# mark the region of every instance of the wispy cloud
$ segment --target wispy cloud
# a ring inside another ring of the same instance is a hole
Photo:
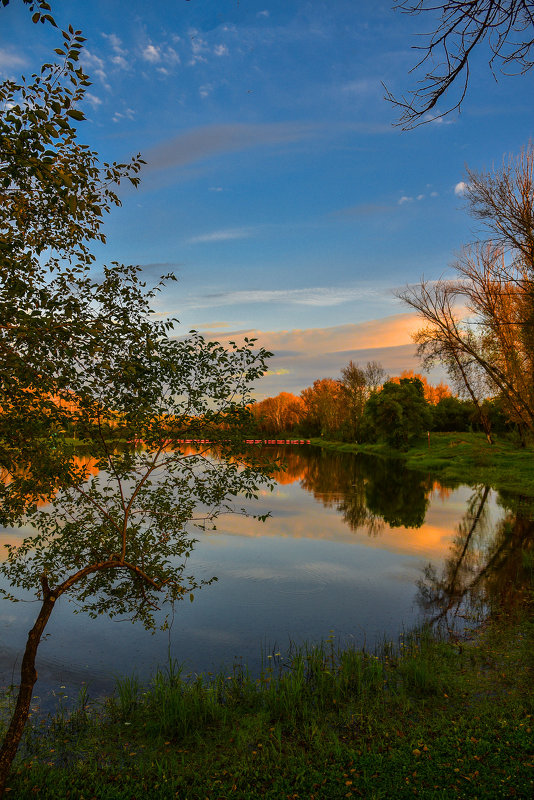
[[[272,290],[262,289],[215,293],[202,296],[190,306],[196,308],[201,308],[217,306],[246,305],[257,303],[272,303],[321,307],[327,307],[339,305],[366,297],[379,297],[379,292],[372,288],[328,287],[314,287],[312,288]]]
[[[432,190],[428,195],[424,193],[420,193],[414,196],[410,196],[404,195],[397,201],[398,205],[402,205],[411,203],[416,202],[420,202],[424,200],[428,197],[433,199],[438,196],[438,192]]]
[[[218,242],[238,239],[249,238],[255,234],[257,228],[249,227],[243,228],[233,228],[215,231],[188,238],[187,243],[192,244]]]
[[[123,119],[133,120],[135,117],[135,111],[131,108],[127,107],[121,111],[116,111],[112,118],[112,122],[117,122]]]
[[[15,69],[17,70],[25,66],[27,62],[25,58],[18,53],[4,48],[0,48],[0,73],[7,74],[10,70]]]
[[[127,69],[130,65],[128,58],[127,60],[128,50],[124,49],[122,41],[116,34],[112,33],[110,34],[102,33],[102,37],[107,41],[111,48],[113,53],[111,61],[114,66],[123,69]]]
[[[99,56],[94,53],[87,48],[82,51],[81,57],[84,67],[92,77],[97,77],[102,83],[109,91],[111,88],[107,80],[107,74],[104,60]]]
[[[95,110],[102,104],[102,100],[97,96],[89,92],[85,94],[85,101],[89,103]]]
[[[198,161],[227,152],[234,152],[259,146],[269,146],[302,141],[319,133],[321,126],[312,124],[295,122],[285,123],[253,124],[235,124],[209,125],[193,129],[163,142],[146,152],[147,170],[189,165]]]
[[[468,187],[467,183],[463,181],[460,181],[455,185],[454,190],[454,194],[457,196],[463,196],[465,193]]]

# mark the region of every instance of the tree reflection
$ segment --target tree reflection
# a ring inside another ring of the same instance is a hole
[[[418,528],[423,525],[431,492],[436,485],[430,476],[404,470],[400,461],[382,459],[362,454],[331,452],[316,448],[304,451],[280,448],[277,456],[285,463],[286,471],[274,476],[277,481],[285,484],[299,480],[301,486],[310,493],[327,508],[335,508],[342,516],[345,523],[353,530],[366,527],[369,535],[377,535],[386,524],[392,527]]]
[[[431,622],[446,622],[448,627],[452,629],[457,618],[467,612],[478,612],[485,610],[494,613],[504,608],[510,610],[524,603],[529,585],[532,581],[532,561],[534,553],[534,519],[531,502],[528,498],[500,496],[499,503],[509,510],[497,525],[493,525],[488,511],[490,488],[486,486],[477,486],[469,501],[466,513],[458,526],[456,538],[440,575],[434,566],[429,565],[425,568],[424,577],[419,583],[419,603],[431,615]]]

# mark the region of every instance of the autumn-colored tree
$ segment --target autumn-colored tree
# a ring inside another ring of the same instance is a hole
[[[340,430],[347,421],[348,411],[344,387],[341,381],[329,378],[315,380],[313,385],[303,390],[301,395],[306,411],[306,418],[309,423],[318,433],[331,435]]]
[[[428,383],[428,381],[426,377],[419,373],[415,373],[412,369],[408,370],[403,370],[399,377],[394,377],[390,379],[393,382],[399,384],[402,378],[416,378],[421,381],[425,400],[431,405],[435,405],[440,402],[443,398],[452,396],[452,393],[450,389],[445,383],[441,382],[435,386]]]
[[[489,238],[465,249],[454,265],[457,277],[451,280],[425,281],[399,295],[418,312],[425,326],[416,335],[420,355],[426,360],[442,360],[453,380],[461,380],[475,405],[481,406],[481,393],[500,396],[507,414],[523,434],[534,430],[534,146],[530,144],[518,157],[507,159],[501,169],[486,173],[469,172],[466,194],[472,215],[484,223]]]
[[[305,412],[304,404],[301,398],[288,392],[282,392],[274,397],[270,397],[251,405],[251,411],[257,425],[261,431],[270,434],[276,435],[282,432],[294,430],[304,418]]]

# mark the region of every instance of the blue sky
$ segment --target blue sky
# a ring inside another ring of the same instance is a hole
[[[172,269],[180,279],[159,297],[157,313],[179,317],[182,331],[195,328],[224,341],[239,332],[255,336],[276,353],[270,374],[257,389],[260,397],[283,389],[297,392],[318,377],[335,377],[350,358],[362,362],[375,357],[391,372],[416,366],[409,334],[418,324],[393,295],[395,288],[446,272],[461,246],[477,236],[476,223],[467,216],[458,186],[465,177],[465,166],[485,170],[526,145],[533,132],[534,73],[516,77],[492,76],[484,50],[473,61],[470,88],[462,112],[406,133],[393,126],[396,112],[383,98],[382,82],[397,95],[413,87],[416,34],[432,27],[431,17],[412,18],[392,11],[392,2],[297,0],[142,0],[56,0],[52,10],[61,29],[71,24],[87,37],[83,62],[93,82],[83,108],[89,120],[81,125],[80,138],[98,151],[104,160],[122,160],[140,151],[147,162],[139,190],[121,190],[123,205],[106,220],[107,246],[96,251],[100,261],[142,264],[149,281]],[[32,25],[28,9],[16,0],[0,10],[0,77],[27,75],[51,58],[62,37],[52,26]]]

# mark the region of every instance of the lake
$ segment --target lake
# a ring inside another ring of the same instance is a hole
[[[233,515],[220,516],[217,532],[199,533],[188,572],[205,579],[217,576],[219,581],[197,592],[194,602],[177,603],[169,631],[152,634],[127,620],[89,619],[61,597],[39,651],[36,694],[47,708],[59,694],[74,697],[82,685],[88,684],[93,697],[111,691],[115,675],[135,673],[143,682],[172,656],[185,664],[185,673],[229,669],[238,658],[256,672],[269,653],[286,653],[291,643],[317,642],[333,633],[339,641],[371,649],[385,639],[396,642],[402,631],[446,612],[462,625],[466,587],[472,582],[472,596],[487,604],[487,591],[501,591],[489,566],[497,552],[501,569],[512,569],[523,536],[532,536],[532,521],[518,531],[516,520],[492,491],[481,487],[445,487],[426,474],[405,471],[401,462],[303,447],[272,448],[287,464],[287,471],[278,474],[274,492],[266,491],[246,506],[254,514],[272,513],[265,522]],[[15,683],[26,636],[39,607],[36,602],[12,603],[0,600],[0,684]],[[13,532],[4,531],[1,539],[13,541]]]

